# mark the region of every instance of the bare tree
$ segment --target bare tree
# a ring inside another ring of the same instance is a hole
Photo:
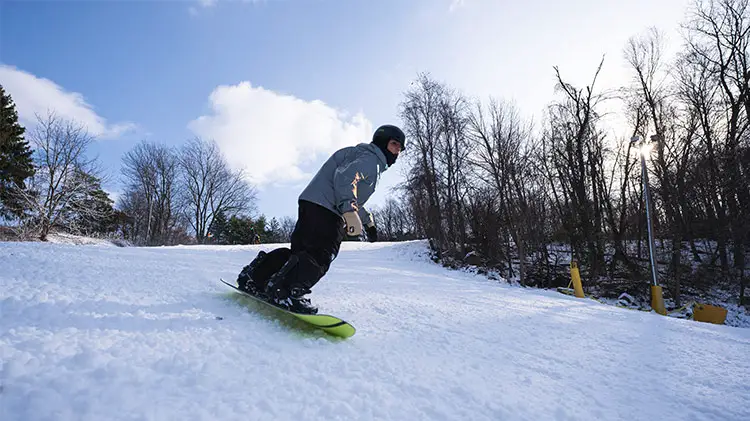
[[[740,282],[740,298],[744,299],[745,279],[745,244],[750,228],[750,188],[743,173],[742,155],[750,146],[748,131],[750,120],[750,8],[748,0],[697,0],[687,25],[688,35],[687,46],[692,54],[699,59],[694,62],[704,66],[711,74],[718,86],[719,105],[722,116],[720,124],[713,128],[713,132],[722,143],[721,163],[724,170],[721,188],[728,212],[728,220],[731,231],[734,267]]]
[[[412,140],[408,158],[411,165],[406,184],[407,198],[416,220],[416,229],[427,232],[433,250],[439,258],[447,252],[453,257],[464,256],[467,236],[466,205],[470,173],[468,168],[472,145],[467,136],[467,101],[460,93],[422,74],[407,95],[406,99],[401,105],[401,114],[405,122],[405,131]]]
[[[75,208],[80,210],[84,208],[80,202],[86,198],[91,186],[87,175],[94,176],[98,171],[96,160],[86,158],[86,151],[94,140],[83,125],[60,117],[50,110],[45,117],[37,115],[37,126],[30,132],[29,141],[35,151],[36,174],[32,177],[28,191],[13,192],[31,209],[32,216],[28,223],[34,224],[34,230],[40,239],[45,241],[52,228],[63,224],[66,213]],[[98,209],[89,209],[84,217],[93,218],[103,216],[97,214]]]
[[[216,214],[221,211],[229,215],[248,212],[254,209],[255,191],[246,181],[242,171],[231,171],[217,144],[212,140],[206,140],[199,138],[193,138],[184,145],[179,158],[182,171],[185,210],[198,243],[204,243],[209,229]]]
[[[604,254],[603,224],[605,219],[601,200],[602,194],[599,181],[603,177],[601,163],[603,151],[603,134],[596,128],[601,114],[596,110],[605,97],[594,89],[603,64],[603,60],[597,68],[591,84],[584,89],[577,88],[563,80],[558,69],[555,68],[558,83],[557,88],[563,96],[549,107],[550,117],[548,130],[543,137],[542,152],[543,173],[549,181],[554,204],[571,242],[575,258],[582,260],[591,270],[592,279],[597,277],[603,264]]]
[[[439,113],[442,136],[438,137],[437,157],[438,169],[435,173],[438,177],[439,193],[448,242],[456,253],[462,257],[466,252],[465,248],[467,235],[465,215],[465,200],[469,192],[468,188],[470,172],[469,168],[472,146],[467,135],[467,102],[465,98],[453,90],[447,90],[439,106]]]
[[[442,226],[442,205],[439,197],[438,174],[438,140],[444,130],[440,116],[441,104],[445,101],[446,87],[432,80],[425,74],[421,74],[412,88],[406,94],[406,99],[402,102],[400,113],[404,122],[404,131],[411,140],[410,153],[407,155],[413,163],[408,182],[408,192],[414,196],[410,199],[420,228],[424,230],[432,243],[433,249],[439,256],[447,247],[446,235]]]
[[[674,298],[679,305],[680,300],[681,258],[681,249],[685,226],[682,207],[687,167],[696,126],[691,120],[685,125],[681,124],[681,114],[672,94],[667,72],[663,69],[666,65],[662,57],[663,37],[657,30],[652,29],[642,36],[630,38],[625,51],[625,56],[634,73],[634,85],[631,89],[639,97],[643,104],[648,125],[643,125],[639,134],[643,137],[650,136],[646,131],[647,127],[653,127],[656,155],[653,161],[654,172],[656,176],[655,197],[660,198],[671,241],[672,255],[670,269],[672,276]]]
[[[710,234],[706,231],[699,233],[716,240],[719,259],[722,270],[725,274],[729,271],[728,245],[729,231],[726,203],[721,193],[722,167],[721,151],[722,143],[717,132],[722,118],[718,99],[719,91],[718,81],[713,76],[709,65],[703,57],[688,50],[679,57],[675,67],[676,77],[676,90],[679,100],[698,122],[698,133],[693,146],[695,150],[692,172],[692,191],[701,193],[693,196],[686,204],[691,205],[693,212],[685,215],[689,218],[693,218],[693,213],[703,213],[694,217],[711,225]],[[693,254],[696,261],[701,260],[693,244]],[[691,220],[689,225],[695,229],[697,220]],[[696,208],[697,204],[703,205],[701,211]]]
[[[289,216],[285,216],[280,219],[279,233],[281,242],[291,242],[291,236],[295,228],[296,224],[296,219]]]
[[[160,144],[143,141],[124,155],[122,170],[127,185],[121,209],[130,215],[133,221],[132,231],[136,244],[159,245],[169,244],[184,228],[186,222],[179,219],[181,213],[178,204],[179,193],[178,176],[178,158],[174,150]]]
[[[529,216],[528,194],[525,187],[530,180],[525,176],[530,157],[524,147],[530,144],[531,125],[522,121],[519,110],[511,103],[491,100],[486,114],[479,103],[468,119],[472,138],[477,146],[473,162],[479,179],[492,185],[494,194],[489,198],[486,192],[480,196],[496,204],[500,224],[496,227],[499,235],[490,237],[485,247],[506,247],[505,257],[509,276],[513,276],[511,243],[504,241],[494,244],[493,239],[512,238],[518,250],[520,277],[522,285],[526,280],[526,244],[530,237],[530,232],[526,228],[533,226],[533,222],[524,219]],[[482,207],[475,207],[475,212],[479,211]],[[484,230],[478,225],[475,229]],[[488,216],[485,211],[484,218]]]
[[[378,229],[378,237],[379,241],[395,241],[403,239],[407,233],[407,218],[404,214],[400,202],[394,196],[389,196],[386,200],[383,206],[372,206],[370,209]]]
[[[746,282],[746,250],[750,233],[750,183],[746,182],[750,169],[750,74],[748,48],[750,41],[750,0],[697,0],[686,25],[687,43],[674,62],[666,60],[662,35],[654,29],[632,37],[624,47],[624,59],[631,69],[632,83],[620,90],[629,127],[610,142],[602,116],[602,103],[612,97],[596,87],[604,62],[600,63],[588,86],[576,87],[566,81],[556,67],[556,98],[550,107],[540,136],[532,135],[531,126],[520,119],[518,110],[506,103],[490,101],[488,108],[479,103],[469,110],[461,94],[421,73],[401,102],[400,115],[412,146],[406,155],[409,165],[400,203],[391,200],[377,212],[384,237],[397,236],[396,222],[404,219],[415,236],[429,239],[436,260],[448,261],[465,247],[481,252],[484,264],[496,266],[512,277],[518,268],[522,283],[552,286],[569,280],[568,264],[560,264],[567,254],[580,261],[584,279],[600,288],[612,280],[631,291],[643,290],[642,274],[647,273],[644,242],[646,228],[642,181],[638,169],[639,157],[629,139],[636,135],[657,140],[648,168],[651,181],[659,259],[671,283],[671,298],[679,304],[681,296],[715,284],[723,278],[714,276],[718,260],[725,279],[738,280],[742,299]],[[687,245],[701,268],[686,263],[682,251]]]

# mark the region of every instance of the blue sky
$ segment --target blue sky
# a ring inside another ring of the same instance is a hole
[[[119,188],[119,169],[122,155],[143,138],[177,146],[194,135],[216,138],[233,166],[246,168],[259,190],[258,210],[269,216],[296,216],[296,197],[317,167],[338,147],[368,140],[375,126],[386,123],[401,124],[396,115],[402,94],[422,70],[472,96],[514,99],[526,114],[539,120],[543,106],[554,97],[554,65],[560,66],[564,76],[581,85],[589,81],[603,54],[607,54],[602,75],[603,88],[628,82],[621,52],[628,38],[654,25],[666,32],[673,47],[678,47],[679,36],[675,31],[690,2],[681,0],[579,1],[421,0],[335,1],[331,0],[187,1],[0,1],[0,83],[13,95],[23,121],[30,122],[34,113],[50,108],[85,123],[100,138],[91,152],[98,155],[112,179],[105,187],[115,194]],[[382,203],[401,176],[399,163],[384,176],[382,188],[371,198],[374,204]]]

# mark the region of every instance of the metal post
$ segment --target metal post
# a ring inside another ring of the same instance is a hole
[[[640,142],[640,137],[636,136],[631,139],[633,143],[638,145],[641,158],[641,165],[644,193],[646,205],[646,210],[649,244],[649,250],[652,276],[651,295],[651,307],[659,314],[665,315],[666,311],[663,300],[662,288],[658,285],[656,260],[655,253],[656,253],[655,246],[652,219],[652,211],[646,160],[646,152],[645,147],[648,145],[644,142]]]
[[[650,265],[651,263],[652,281],[654,286],[658,286],[657,277],[655,250],[655,245],[653,232],[651,208],[651,202],[645,152],[646,142],[641,140],[640,136],[635,136],[631,139],[631,143],[635,145],[639,148],[639,153],[641,160],[641,166],[644,194],[646,206],[647,226],[649,243]]]
[[[649,241],[649,247],[651,268],[653,285],[658,285],[655,252],[655,246],[652,223],[651,205],[649,185],[648,175],[645,157],[645,153],[641,153],[641,161],[642,175],[644,187],[644,193],[646,205],[647,222],[647,226]]]

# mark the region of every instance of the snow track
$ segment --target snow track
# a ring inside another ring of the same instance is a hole
[[[128,248],[32,243],[0,243],[0,420],[473,420],[750,420],[750,329],[711,325],[617,308],[556,293],[512,287],[433,264],[425,257],[423,242],[404,243],[345,243],[329,274],[315,288],[311,298],[324,311],[346,319],[358,329],[355,337],[340,341],[315,331],[296,329],[275,318],[250,311],[231,298],[231,291],[217,281],[220,276],[229,281],[261,249],[269,250],[273,246]]]

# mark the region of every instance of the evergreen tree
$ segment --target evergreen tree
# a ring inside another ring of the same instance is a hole
[[[219,211],[215,216],[208,231],[209,232],[210,242],[214,244],[227,244],[228,226],[228,222],[225,214],[223,211]]]
[[[253,240],[253,233],[251,229],[253,226],[252,221],[248,218],[232,216],[228,223],[227,243],[235,245],[252,244]]]
[[[281,242],[281,226],[278,220],[274,216],[268,224],[266,228],[266,236],[265,241],[269,243],[277,243]]]
[[[13,189],[26,190],[25,180],[34,175],[35,171],[31,155],[32,151],[24,138],[25,128],[18,123],[18,117],[15,105],[10,95],[6,93],[0,84],[0,216],[11,217],[21,217],[27,208],[25,204],[12,194]]]
[[[101,187],[101,180],[96,176],[77,169],[72,180],[76,185],[77,192],[71,196],[69,208],[65,213],[64,223],[70,229],[84,234],[107,233],[115,230],[115,216],[112,201],[109,196]]]
[[[268,223],[265,215],[260,215],[256,220],[254,224],[255,232],[261,237],[261,241],[267,242],[266,240],[268,236],[267,227]]]

